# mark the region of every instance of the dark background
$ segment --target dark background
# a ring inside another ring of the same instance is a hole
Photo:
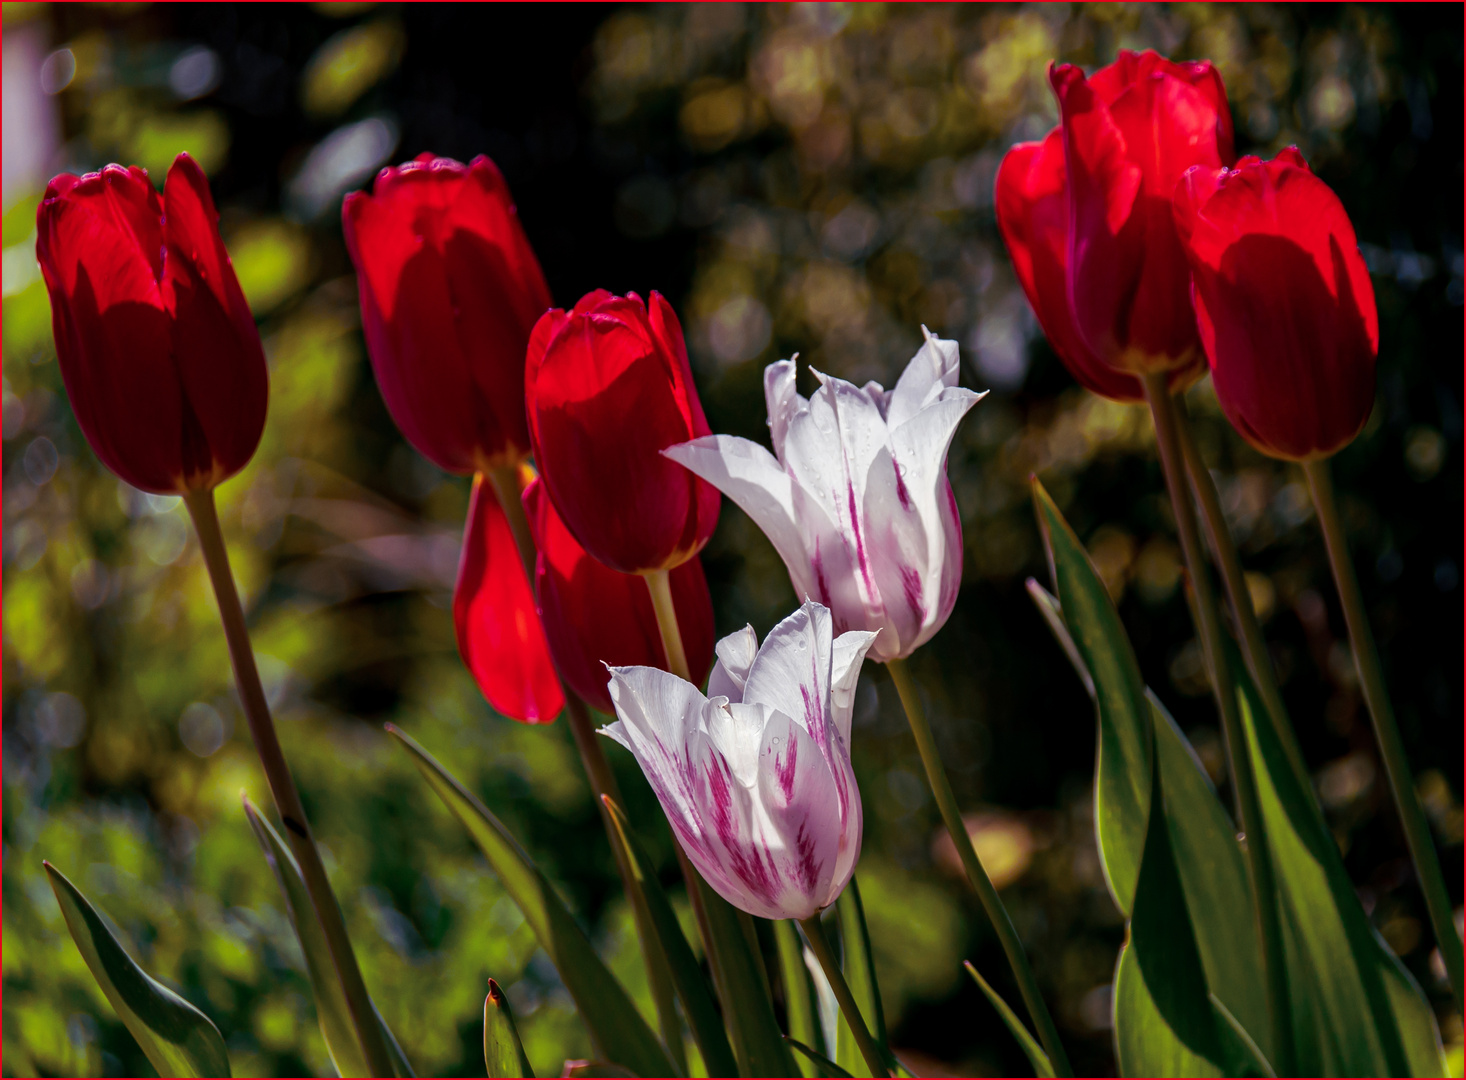
[[[833,375],[892,384],[927,326],[962,343],[965,385],[996,391],[965,421],[950,458],[967,547],[962,595],[948,626],[914,659],[951,775],[1081,1072],[1113,1072],[1106,994],[1124,927],[1102,884],[1090,817],[1094,712],[1024,593],[1025,577],[1047,578],[1025,484],[1037,472],[1094,554],[1129,628],[1144,671],[1220,781],[1221,743],[1178,581],[1178,556],[1146,415],[1079,392],[1036,329],[1007,266],[991,213],[992,172],[1005,147],[1054,123],[1042,66],[1051,56],[1097,67],[1123,46],[1216,60],[1229,87],[1241,153],[1298,145],[1349,210],[1373,273],[1381,324],[1378,406],[1364,434],[1334,462],[1351,537],[1400,722],[1458,906],[1461,899],[1462,38],[1459,6],[805,7],[62,5],[21,13],[6,5],[7,79],[15,36],[33,34],[40,59],[69,47],[75,74],[43,102],[56,128],[43,173],[142,160],[157,181],[180,148],[203,160],[272,364],[272,417],[257,461],[220,491],[227,531],[284,738],[379,1004],[419,1072],[479,1073],[482,978],[505,984],[539,1072],[589,1051],[563,987],[480,858],[379,732],[391,719],[440,755],[505,819],[591,927],[618,974],[646,998],[618,884],[564,725],[528,730],[491,714],[458,663],[446,606],[468,486],[417,459],[390,424],[366,365],[339,224],[339,192],[364,184],[377,162],[313,211],[298,194],[316,151],[349,126],[375,120],[395,135],[381,160],[488,153],[507,177],[558,304],[596,288],[665,292],[682,318],[712,429],[763,437],[762,365],[793,352]],[[236,800],[241,786],[263,799],[197,554],[177,507],[121,489],[84,446],[61,391],[41,285],[12,280],[11,251],[31,243],[36,190],[12,190],[7,169],[5,329],[5,1072],[137,1073],[146,1063],[80,966],[38,868],[49,857],[116,921],[143,964],[205,1009],[228,1039],[236,1071],[329,1071],[294,944]],[[1299,472],[1255,454],[1230,431],[1205,384],[1188,401],[1238,536],[1305,756],[1367,911],[1433,998],[1459,1072],[1460,1039],[1348,658],[1344,629]],[[868,664],[857,711],[855,759],[868,821],[861,878],[894,1042],[920,1072],[1001,1073],[1027,1066],[958,964],[969,957],[1016,1003],[1003,957],[949,855],[889,678]],[[795,603],[781,564],[740,512],[729,505],[704,557],[721,634],[751,621],[761,635]],[[625,754],[611,755],[673,888],[675,871],[654,802]],[[214,86],[179,90],[179,57],[199,45],[212,51]],[[358,42],[354,62],[323,63],[343,40]]]

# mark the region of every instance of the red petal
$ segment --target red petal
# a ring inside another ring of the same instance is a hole
[[[51,298],[53,327],[61,371],[77,421],[103,464],[133,486],[157,493],[181,493],[184,479],[182,390],[173,360],[169,321],[158,285],[162,270],[162,203],[142,169],[111,165],[99,173],[53,179],[37,212],[37,256]]]
[[[660,455],[660,450],[694,437],[695,433],[684,411],[692,391],[689,372],[682,388],[673,370],[686,364],[666,357],[663,341],[672,328],[663,320],[660,339],[638,298],[608,298],[590,305],[585,298],[570,315],[553,318],[543,356],[537,352],[544,330],[535,335],[528,366],[532,440],[543,481],[568,529],[587,550],[606,565],[630,574],[675,566],[701,548],[717,515],[712,503],[689,479],[689,472]]]
[[[604,712],[612,712],[606,666],[643,665],[668,668],[654,610],[644,577],[616,572],[588,555],[562,523],[539,480],[526,487],[524,500],[539,551],[536,576],[536,590],[551,652],[567,684],[593,706]],[[713,629],[711,602],[699,560],[694,557],[671,571],[670,577],[681,636],[693,677],[700,685],[712,665]]]
[[[166,250],[163,297],[173,316],[173,349],[188,407],[184,425],[185,467],[195,486],[212,486],[242,469],[258,446],[265,422],[268,393],[267,370],[258,332],[218,230],[218,219],[205,174],[187,154],[180,154],[167,175],[164,194]]]
[[[550,658],[545,635],[511,530],[491,486],[480,476],[474,482],[453,605],[455,628],[461,656],[488,702],[502,714],[526,723],[549,723],[557,716],[565,701]]]
[[[1259,449],[1281,458],[1306,459],[1333,453],[1359,433],[1373,405],[1378,326],[1372,286],[1347,214],[1335,194],[1301,165],[1295,150],[1269,162],[1250,162],[1226,175],[1189,174],[1177,193],[1177,209],[1196,286],[1196,298],[1218,398],[1235,427]]]

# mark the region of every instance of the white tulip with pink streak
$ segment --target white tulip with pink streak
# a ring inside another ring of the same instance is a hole
[[[935,634],[953,610],[961,577],[962,543],[960,520],[946,470],[947,451],[959,421],[983,395],[957,386],[959,362],[957,342],[937,338],[922,328],[927,338],[890,392],[873,381],[862,387],[814,371],[821,385],[808,400],[796,392],[794,360],[782,360],[766,368],[764,383],[774,454],[750,440],[724,435],[703,437],[662,451],[725,493],[763,530],[787,565],[797,595],[829,606],[839,631],[866,629],[880,634],[869,653],[878,662],[906,656]]]
[[[863,659],[876,634],[859,630],[835,637],[829,609],[809,601],[771,630],[761,647],[751,627],[720,640],[706,696],[686,681],[652,666],[611,668],[610,691],[619,720],[601,731],[634,753],[687,854],[708,883],[731,904],[754,915],[772,919],[805,919],[833,903],[850,879],[860,852],[862,813],[849,750],[854,692]]]

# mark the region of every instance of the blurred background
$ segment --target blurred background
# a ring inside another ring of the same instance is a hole
[[[1462,877],[1462,36],[1459,6],[980,5],[580,6],[477,10],[421,5],[4,4],[4,817],[3,1026],[5,1074],[146,1074],[149,1067],[83,967],[40,870],[49,858],[106,911],[143,965],[207,1011],[227,1038],[236,1074],[330,1074],[299,952],[238,797],[268,798],[235,696],[213,599],[182,506],[122,485],[89,452],[65,400],[34,250],[36,201],[51,174],[139,162],[159,184],[175,153],[187,149],[209,173],[236,269],[260,323],[271,368],[270,418],[256,459],[218,495],[271,702],[375,998],[419,1073],[482,1075],[481,1007],[487,975],[506,986],[537,1073],[591,1050],[554,970],[480,856],[380,730],[392,720],[444,759],[514,830],[589,927],[615,969],[648,1005],[627,907],[567,729],[523,727],[492,714],[458,660],[448,607],[469,483],[440,472],[405,445],[386,415],[366,362],[338,202],[382,166],[427,151],[500,164],[559,305],[595,288],[665,292],[681,315],[712,429],[765,439],[761,368],[792,352],[830,374],[891,384],[929,328],[961,342],[964,385],[993,391],[960,428],[949,462],[966,541],[962,596],[946,629],[914,659],[956,789],[1081,1072],[1113,1073],[1108,990],[1124,926],[1104,887],[1092,832],[1093,708],[1023,591],[1027,575],[1048,581],[1026,485],[1038,473],[1089,547],[1125,619],[1145,670],[1220,783],[1222,747],[1179,583],[1179,556],[1146,414],[1079,391],[1039,333],[996,235],[993,172],[1009,144],[1045,134],[1057,117],[1043,71],[1051,57],[1097,67],[1126,47],[1213,61],[1225,76],[1241,151],[1266,155],[1295,142],[1350,210],[1375,281],[1381,327],[1378,404],[1364,434],[1335,461],[1347,519],[1405,737],[1458,906]],[[1459,1074],[1461,1035],[1389,802],[1302,475],[1251,451],[1229,430],[1204,382],[1187,399],[1235,529],[1316,788],[1367,911],[1434,1001]],[[868,664],[858,698],[854,752],[868,823],[860,875],[893,1042],[917,1072],[973,1075],[1026,1069],[1016,1046],[958,966],[969,957],[1016,1003],[1005,962],[942,834],[891,682]],[[729,503],[704,557],[721,634],[750,622],[762,635],[795,604],[785,570],[758,529]],[[609,748],[633,813],[681,899],[664,822],[628,754]]]

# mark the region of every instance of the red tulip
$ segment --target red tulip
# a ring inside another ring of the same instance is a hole
[[[211,488],[241,470],[258,446],[266,416],[268,377],[258,332],[222,241],[207,179],[192,158],[180,153],[168,173],[161,200],[143,168],[110,165],[97,174],[56,176],[48,185],[37,215],[37,256],[51,300],[54,334],[60,369],[79,425],[103,464],[133,486],[153,493],[178,494]]]
[[[710,538],[719,510],[719,491],[660,453],[665,448],[711,433],[693,384],[680,324],[667,301],[654,291],[647,306],[635,293],[618,298],[601,289],[584,297],[569,314],[558,309],[546,313],[536,325],[528,347],[525,379],[531,441],[544,485],[570,535],[597,560],[626,574],[669,570],[694,556]]]
[[[380,391],[395,422],[415,449],[449,472],[468,473],[518,462],[530,449],[524,410],[524,353],[534,323],[550,305],[550,294],[501,174],[490,160],[480,155],[469,166],[425,153],[407,164],[382,170],[370,195],[360,191],[347,196],[341,208],[346,245],[357,271],[365,337]]]
[[[1173,63],[1154,53],[1121,52],[1117,60],[1088,78],[1073,65],[1050,65],[1050,80],[1060,104],[1061,124],[1043,143],[1016,146],[1000,171],[997,196],[999,221],[1020,278],[1053,345],[1079,380],[1098,393],[1123,400],[1138,400],[1142,395],[1133,375],[1170,371],[1173,388],[1186,385],[1204,370],[1188,290],[1186,266],[1170,215],[1169,198],[1181,174],[1192,165],[1218,166],[1232,161],[1232,127],[1224,89],[1215,70],[1206,62]]]
[[[560,519],[540,480],[525,488],[524,501],[539,554],[536,566],[536,593],[551,654],[567,684],[595,708],[608,713],[613,711],[607,666],[641,665],[669,669],[646,579],[609,569],[585,552]],[[670,572],[670,584],[681,637],[693,680],[700,686],[712,664],[714,643],[711,601],[700,561],[694,556]]]
[[[564,700],[529,583],[505,513],[497,501],[492,487],[481,475],[474,481],[453,604],[454,622],[460,653],[487,700],[498,712],[524,723],[549,723],[560,713]]]
[[[1246,156],[1232,170],[1196,168],[1187,172],[1175,191],[1174,218],[1191,267],[1198,324],[1220,405],[1238,431],[1259,450],[1282,459],[1309,460],[1330,455],[1351,441],[1367,422],[1374,399],[1378,322],[1372,285],[1349,218],[1335,193],[1313,175],[1295,147],[1269,162]]]

